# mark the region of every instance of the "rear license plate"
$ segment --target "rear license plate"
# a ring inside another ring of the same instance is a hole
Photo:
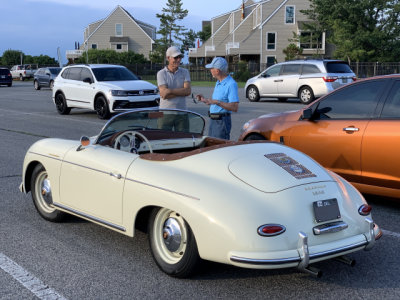
[[[339,219],[341,217],[337,201],[337,199],[329,199],[325,200],[322,200],[313,202],[313,204],[315,219],[318,222],[323,222],[331,220]]]
[[[1,75],[0,78],[6,78],[6,76],[5,75]]]

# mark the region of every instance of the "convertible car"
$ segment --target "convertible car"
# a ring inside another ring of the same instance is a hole
[[[202,259],[248,268],[267,269],[293,267],[318,276],[322,272],[309,264],[333,258],[353,265],[352,260],[344,255],[363,249],[369,250],[381,235],[381,231],[371,218],[371,208],[357,190],[341,177],[325,169],[305,154],[278,143],[263,141],[246,141],[236,142],[203,136],[205,121],[202,116],[192,112],[177,110],[163,110],[158,108],[129,111],[113,117],[95,138],[82,137],[80,142],[53,138],[40,140],[31,146],[25,157],[20,190],[25,193],[31,192],[36,209],[43,218],[50,221],[60,221],[69,213],[132,237],[137,229],[147,229],[151,251],[155,261],[161,270],[170,275],[182,278],[190,275]]]

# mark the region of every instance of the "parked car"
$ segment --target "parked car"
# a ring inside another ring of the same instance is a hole
[[[58,67],[49,67],[45,68],[41,68],[36,71],[34,75],[34,88],[39,91],[41,87],[49,87],[52,89],[54,85],[54,81],[57,75],[58,75],[62,68]]]
[[[289,98],[299,98],[303,104],[307,104],[339,87],[352,82],[356,80],[356,76],[347,63],[339,60],[298,60],[279,63],[268,68],[260,74],[250,79],[246,82],[245,89],[246,97],[251,101],[259,101],[260,98],[277,98],[281,101],[285,101]]]
[[[35,73],[37,69],[37,65],[35,64],[24,64],[22,65],[15,65],[11,68],[10,73],[11,71],[12,78],[17,79],[17,77],[20,81],[24,81],[26,79],[33,78],[34,74]]]
[[[104,119],[108,119],[113,112],[128,110],[135,108],[152,107],[158,106],[160,98],[158,88],[154,85],[146,81],[141,80],[126,67],[117,65],[92,64],[90,65],[74,65],[63,68],[59,76],[55,79],[52,97],[59,114],[69,114],[72,108],[83,108],[95,110],[99,118]]]
[[[343,254],[371,248],[382,231],[373,223],[370,213],[371,208],[357,190],[341,177],[325,169],[301,152],[277,143],[263,142],[236,142],[204,136],[205,119],[198,114],[187,111],[152,108],[135,110],[114,116],[94,138],[82,137],[80,141],[51,138],[37,141],[26,153],[20,190],[25,193],[30,191],[38,213],[46,220],[60,222],[67,212],[132,237],[136,228],[148,228],[148,235],[153,256],[160,269],[171,276],[188,277],[201,259],[249,268],[266,269],[296,267],[303,271],[318,275],[319,271],[308,264],[336,257],[349,262]],[[185,125],[179,131],[162,125],[172,118],[181,120]]]
[[[400,198],[400,161],[397,156],[400,148],[400,74],[390,76],[374,77],[356,82],[334,91],[301,110],[288,112],[265,115],[250,121],[245,124],[239,140],[265,139],[278,142],[299,150],[309,155],[325,167],[344,177],[356,186],[360,191],[365,193]]]
[[[12,76],[9,69],[7,68],[0,67],[0,85],[8,85],[6,86],[11,87],[12,85]]]

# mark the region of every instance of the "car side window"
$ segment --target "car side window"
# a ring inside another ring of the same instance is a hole
[[[300,72],[301,64],[287,64],[282,66],[282,70],[281,75],[293,75],[300,74]]]
[[[81,71],[82,68],[74,67],[75,68],[70,68],[68,76],[68,79],[73,80],[75,80],[80,81],[81,79],[80,75]]]
[[[381,118],[384,119],[399,119],[400,117],[400,81],[396,80],[394,84],[388,97],[385,103],[381,114]]]
[[[302,68],[302,74],[310,74],[321,73],[320,69],[315,65],[311,64],[304,64]]]
[[[69,73],[69,69],[65,69],[62,73],[61,76],[62,78],[66,79],[70,78],[68,77]]]
[[[270,68],[265,72],[263,73],[263,77],[269,77],[278,76],[280,72],[281,67],[279,64],[278,66],[274,66]]]
[[[92,82],[94,82],[93,77],[90,71],[86,68],[82,68],[81,75],[81,79],[82,81],[87,78],[90,78]]]
[[[361,82],[349,86],[334,92],[329,95],[321,101],[319,102],[316,113],[317,113],[317,119],[367,119],[372,117],[376,108],[381,93],[387,82],[383,80],[377,80],[373,81]]]

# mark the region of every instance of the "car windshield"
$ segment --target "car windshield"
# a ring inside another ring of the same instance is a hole
[[[138,77],[129,70],[127,68],[121,67],[105,67],[103,68],[92,68],[92,70],[95,76],[97,81],[125,81],[138,80]]]
[[[330,73],[353,73],[349,65],[344,62],[327,62],[326,64],[327,72]]]
[[[205,120],[202,116],[192,112],[187,111],[175,110],[149,109],[145,109],[141,110],[136,110],[129,112],[122,113],[112,118],[104,127],[99,135],[96,143],[100,143],[117,133],[129,130],[140,131],[145,135],[145,131],[157,131],[163,134],[164,137],[168,136],[168,138],[181,137],[185,134],[198,136],[203,134],[205,124]]]

